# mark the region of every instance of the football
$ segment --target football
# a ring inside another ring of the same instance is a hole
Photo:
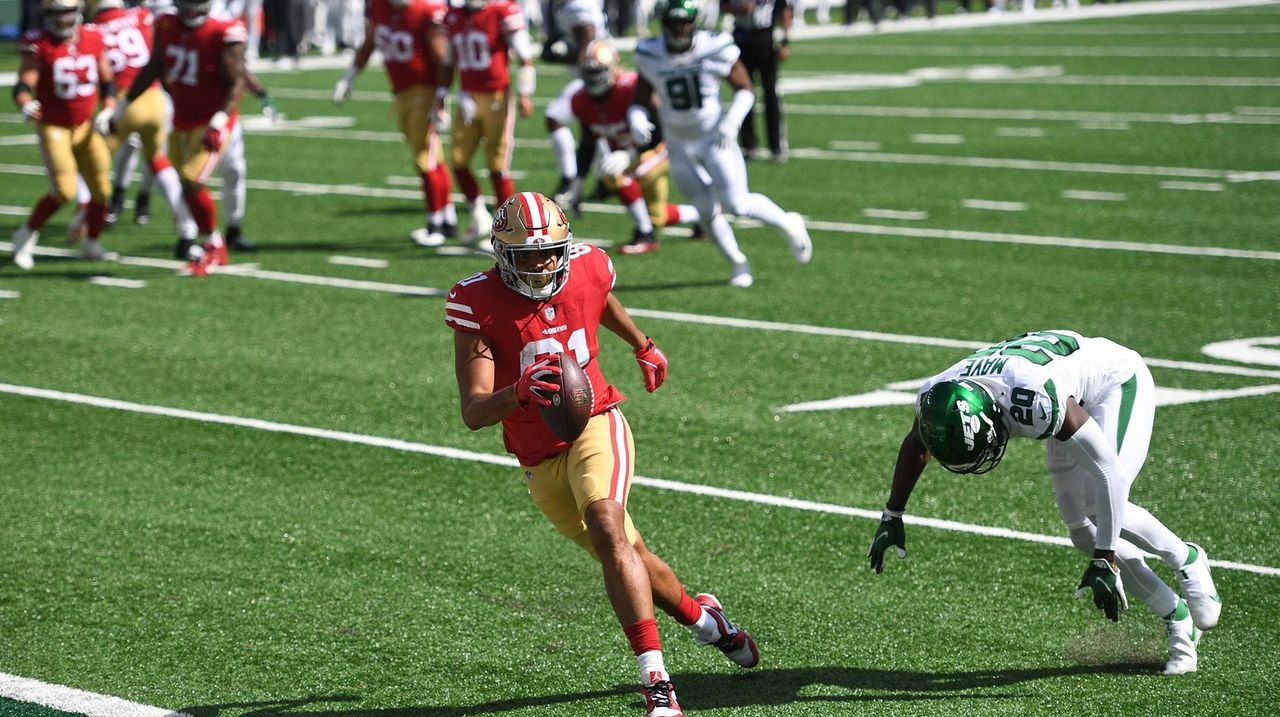
[[[572,442],[580,436],[591,416],[594,405],[594,393],[590,380],[585,372],[571,356],[560,354],[558,358],[561,369],[559,390],[550,396],[552,402],[550,406],[539,406],[541,417],[553,434],[567,442]]]

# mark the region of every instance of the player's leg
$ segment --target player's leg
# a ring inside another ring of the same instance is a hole
[[[634,171],[636,180],[640,183],[651,221],[655,227],[664,227],[680,224],[697,224],[701,218],[698,210],[694,205],[678,204],[670,201],[669,178],[670,164],[665,144],[661,145],[641,155]]]
[[[573,179],[579,176],[579,169],[576,156],[576,142],[570,127],[574,121],[571,105],[571,99],[576,92],[584,86],[580,79],[575,78],[566,85],[557,97],[550,102],[544,112],[546,127],[551,144],[553,155],[560,177],[560,185],[555,192],[557,194],[565,191]]]
[[[452,182],[443,154],[443,142],[435,127],[428,123],[427,169],[424,178],[424,188],[427,192],[428,226],[430,232],[438,234],[447,239],[455,237],[457,232],[457,217],[451,200]]]
[[[111,137],[113,141],[108,144],[119,144],[118,148],[108,147],[114,150],[114,179],[106,221],[108,225],[114,225],[123,213],[126,191],[137,165],[142,147],[142,141],[138,134],[125,128],[123,121],[119,132]]]
[[[696,145],[679,141],[667,141],[671,175],[683,194],[697,207],[703,227],[732,266],[730,282],[734,287],[745,288],[751,286],[753,279],[747,257],[738,246],[734,232],[716,199],[710,175],[697,164],[693,156]]]
[[[470,168],[471,163],[481,138],[481,124],[474,120],[468,124],[463,122],[460,109],[455,104],[453,111],[451,161],[454,175],[464,196],[471,219],[468,228],[464,231],[463,240],[469,243],[476,243],[487,234],[491,218],[486,221],[488,214],[479,186]]]
[[[90,197],[85,216],[86,238],[81,242],[80,251],[82,257],[91,260],[101,260],[107,258],[107,253],[100,242],[112,189],[110,174],[112,158],[106,140],[92,128],[89,122],[72,131],[72,147],[79,171],[89,189]]]
[[[230,133],[223,148],[219,168],[223,182],[222,187],[223,208],[226,218],[226,228],[223,238],[226,245],[229,249],[248,252],[255,251],[256,247],[242,234],[242,223],[246,212],[247,190],[247,164],[241,123],[236,123]]]
[[[483,103],[477,114],[484,124],[485,159],[494,193],[495,206],[499,206],[515,192],[515,185],[510,173],[514,146],[514,131],[517,114],[515,94],[509,90],[503,95],[484,96],[487,103]]]
[[[12,238],[14,264],[23,269],[31,269],[34,264],[33,253],[39,239],[40,230],[51,216],[65,203],[75,198],[77,170],[74,156],[72,152],[70,133],[64,128],[38,122],[36,130],[41,156],[50,185],[49,190],[37,200],[25,222],[14,231]]]
[[[433,171],[431,139],[433,135],[430,126],[430,116],[434,103],[434,89],[424,85],[415,85],[404,89],[394,96],[399,126],[409,148],[414,167],[420,176],[423,196],[424,216],[423,226],[411,231],[410,238],[415,244],[425,247],[435,247],[444,243],[443,233],[432,231],[431,211],[432,199],[435,194],[434,184],[438,177]]]
[[[749,193],[745,163],[741,154],[736,147],[722,147],[713,137],[700,142],[706,168],[711,177],[725,211],[731,214],[748,217],[782,230],[797,263],[807,264],[812,258],[812,244],[802,218],[798,213],[785,211],[764,194]]]
[[[183,197],[197,229],[196,241],[191,248],[192,260],[182,271],[185,275],[204,276],[227,263],[225,243],[217,229],[217,205],[207,186],[210,177],[220,161],[220,153],[208,151],[203,142],[206,127],[201,126],[190,130],[174,131],[170,141],[170,155],[175,160],[182,181]]]

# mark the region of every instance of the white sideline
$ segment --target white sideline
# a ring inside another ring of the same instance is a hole
[[[18,701],[37,704],[54,709],[94,717],[192,717],[188,714],[129,701],[121,698],[86,691],[0,672],[0,695]]]
[[[0,393],[65,402],[102,408],[337,441],[446,458],[515,468],[519,465],[512,456],[477,452],[390,438],[248,418],[166,407],[54,390],[0,383]],[[826,514],[880,520],[880,510],[870,510],[805,500],[642,476],[636,476],[633,483],[658,489]],[[950,531],[1070,547],[1068,538],[1024,532],[996,526],[985,526],[907,514],[903,520],[910,524]],[[1280,578],[1280,568],[1214,559],[1211,565]]]

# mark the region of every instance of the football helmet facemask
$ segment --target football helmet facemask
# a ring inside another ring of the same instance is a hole
[[[661,13],[662,31],[666,49],[670,54],[681,54],[690,50],[692,46],[699,10],[698,0],[668,0]]]
[[[966,380],[940,382],[928,390],[920,400],[918,414],[921,437],[925,446],[945,469],[958,474],[981,474],[992,470],[1002,459],[1009,435],[999,405],[990,391],[980,383]]]
[[[494,251],[500,277],[509,288],[526,297],[538,301],[546,300],[560,291],[566,284],[569,273],[569,261],[572,233],[564,212],[549,198],[537,192],[521,192],[510,197],[495,211],[490,238]],[[531,253],[549,251],[554,253],[555,261],[549,270],[532,271],[521,267],[521,258]]]
[[[41,0],[44,27],[52,36],[64,39],[71,37],[79,26],[81,22],[81,9],[80,0]]]
[[[212,5],[211,0],[176,0],[176,6],[181,19],[185,26],[193,29],[202,26],[207,20],[210,14]]]
[[[615,83],[619,65],[619,57],[617,52],[608,42],[601,40],[593,40],[587,47],[579,68],[581,77],[588,93],[594,98],[602,98],[609,94]]]

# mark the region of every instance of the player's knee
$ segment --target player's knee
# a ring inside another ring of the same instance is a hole
[[[75,201],[77,196],[77,187],[74,176],[65,179],[60,177],[55,183],[54,187],[49,196],[60,204]]]
[[[1095,543],[1095,535],[1091,525],[1086,521],[1084,525],[1069,526],[1069,535],[1073,546],[1078,550],[1084,553],[1091,555],[1094,549]]]

